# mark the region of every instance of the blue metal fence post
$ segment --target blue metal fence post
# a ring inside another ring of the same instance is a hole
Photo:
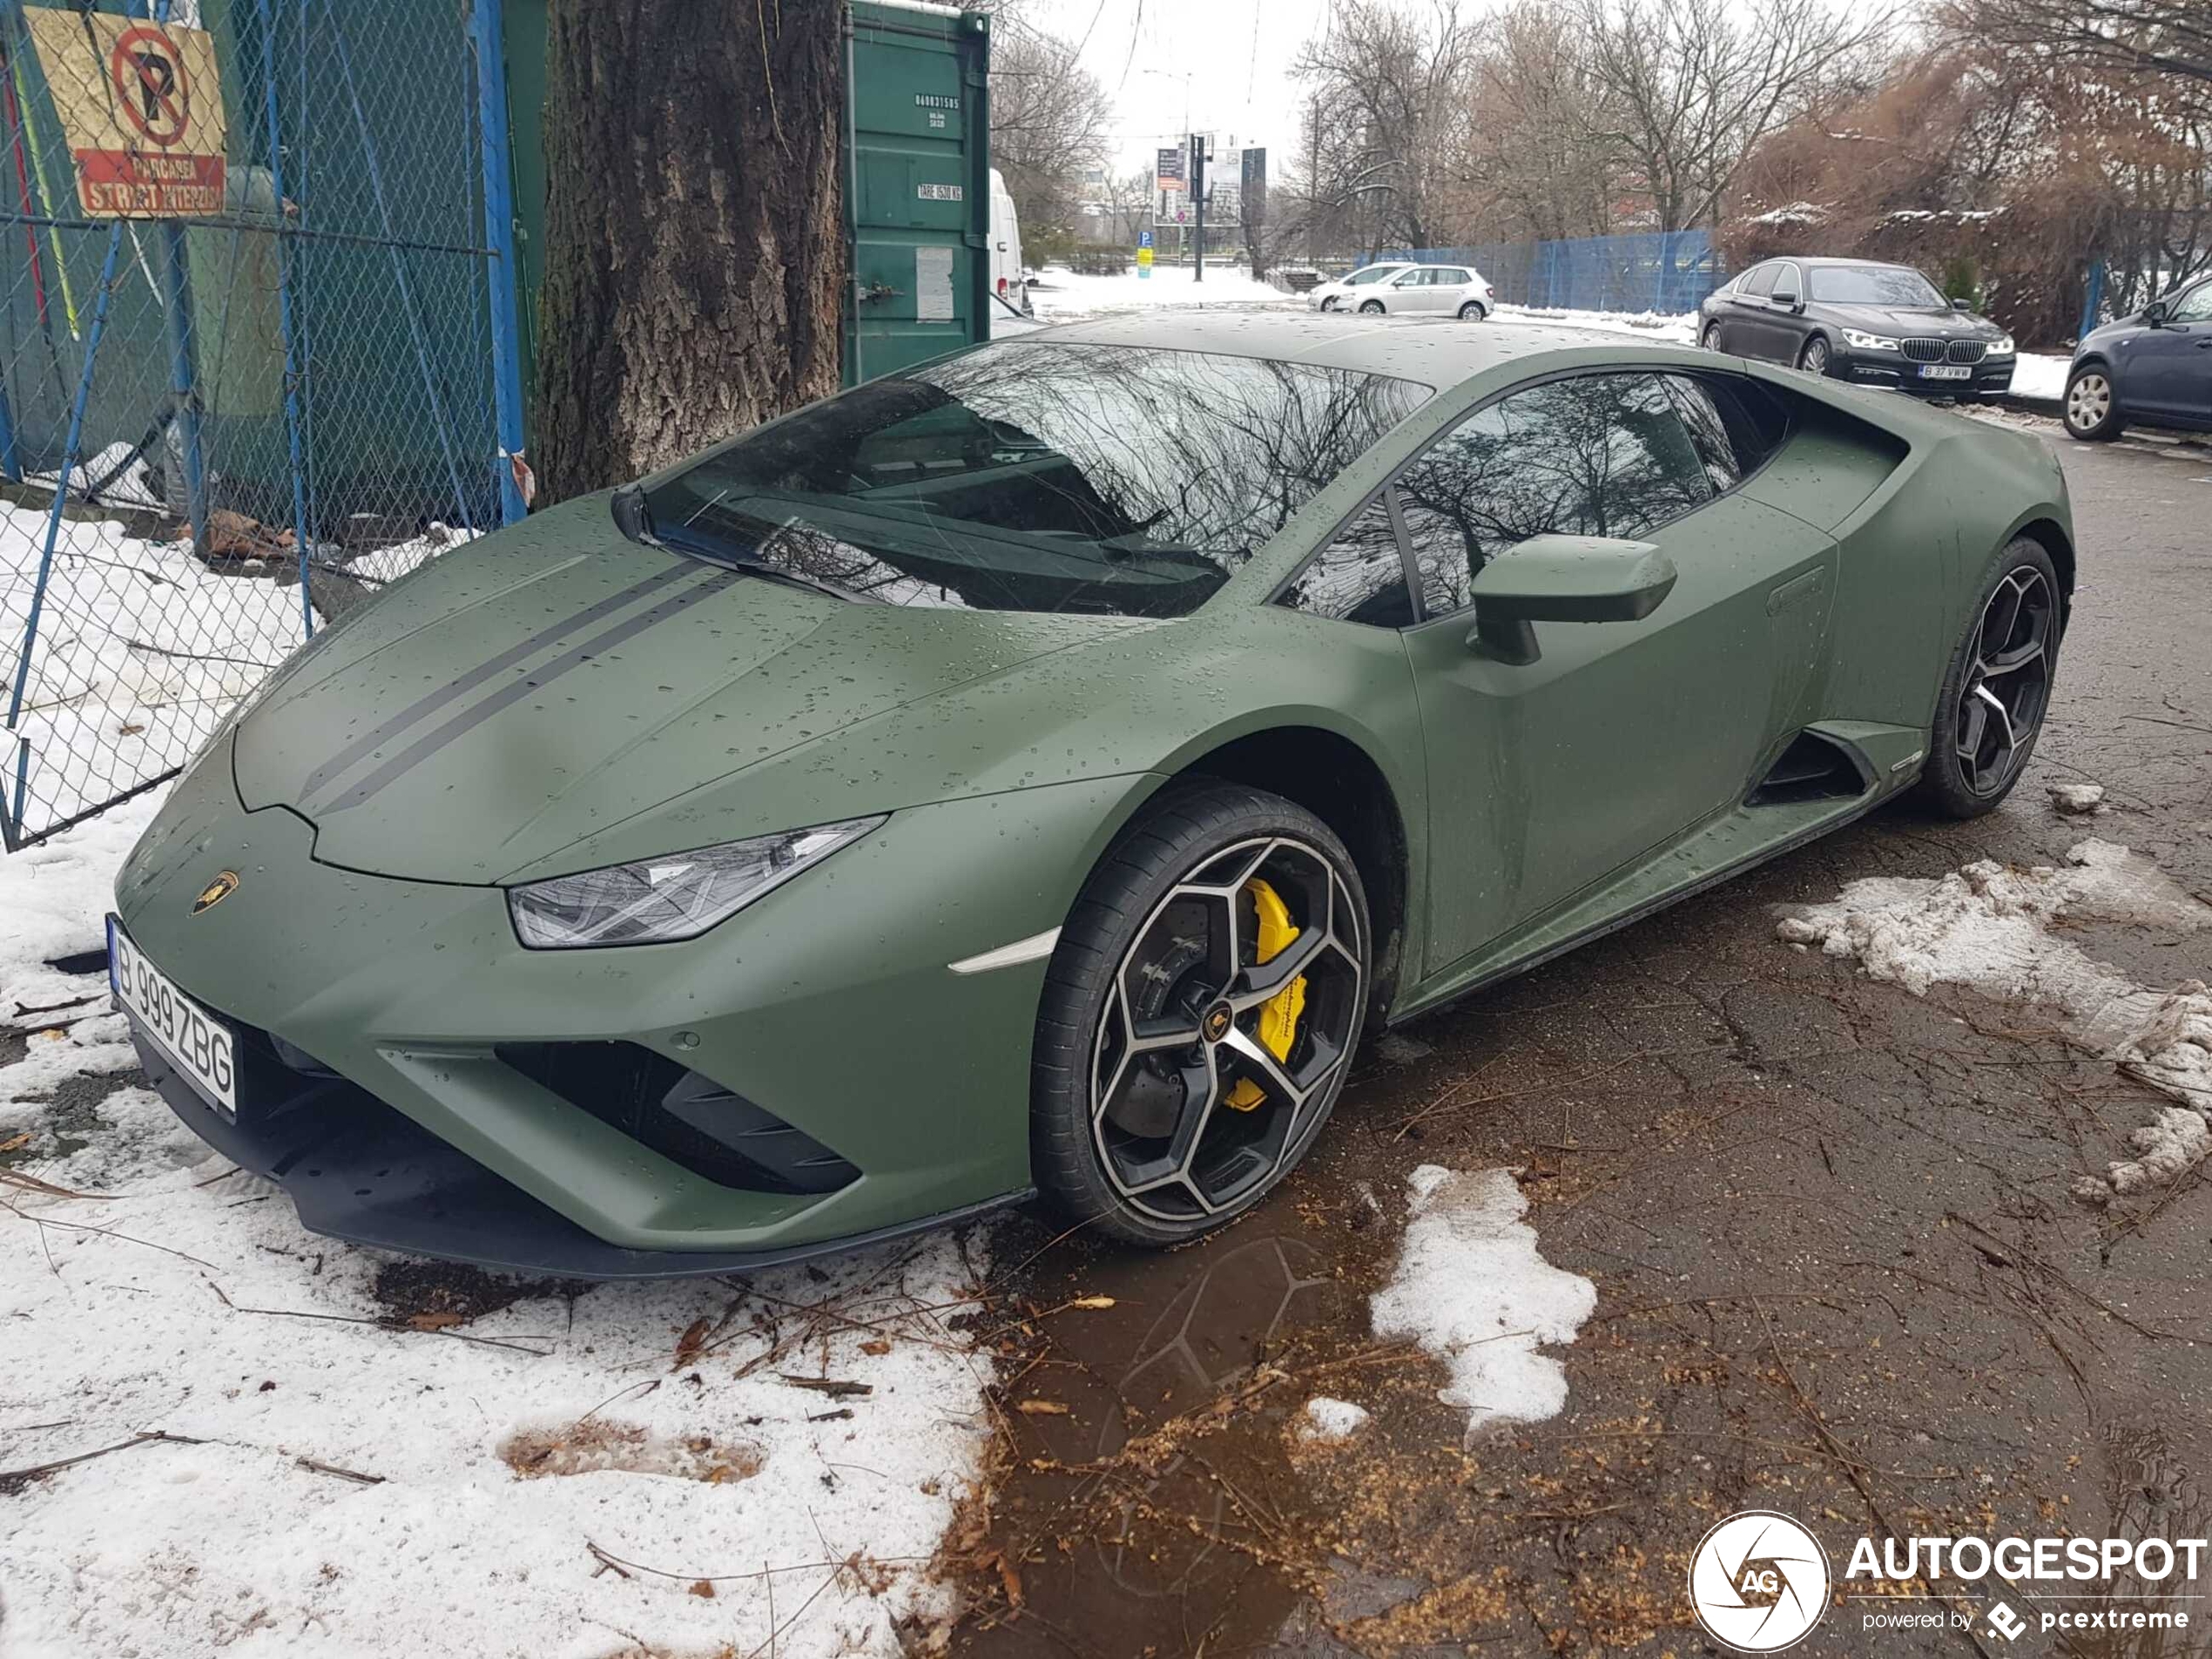
[[[180,221],[171,219],[161,224],[163,305],[170,353],[172,417],[180,428],[188,516],[192,525],[195,547],[204,551],[207,546],[207,499],[200,402],[197,384],[195,334],[185,228]],[[145,0],[130,0],[128,14],[166,24],[172,0],[162,0],[150,7]]]
[[[2101,259],[2092,262],[2087,273],[2083,307],[2076,338],[2083,338],[2096,327],[2101,312],[2107,274],[2106,264]]]
[[[71,471],[76,466],[100,341],[105,324],[123,235],[123,221],[118,218],[111,227],[48,519],[41,557],[27,613],[24,632],[9,708],[7,729],[17,736],[16,779],[12,804],[6,815],[7,840],[12,846],[23,825],[27,805],[29,740],[20,728],[39,624],[65,507]]]
[[[285,167],[275,75],[274,22],[270,0],[256,0],[260,27],[267,159],[278,220],[275,235],[279,269],[279,301],[280,339],[285,359],[283,395],[288,450],[293,529],[299,570],[304,637],[313,637],[314,613],[310,587],[311,548],[299,403],[300,374],[293,314],[291,240],[283,222],[287,199]]]
[[[502,524],[516,523],[528,511],[513,467],[523,448],[523,401],[517,301],[519,274],[515,246],[510,142],[507,109],[502,0],[474,0],[471,7],[476,57],[485,230],[493,257],[486,261],[497,453],[493,461]]]

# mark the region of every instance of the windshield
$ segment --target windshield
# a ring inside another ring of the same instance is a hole
[[[700,556],[755,567],[853,599],[897,604],[1168,617],[1190,612],[1339,471],[1429,397],[1433,388],[1392,377],[1276,361],[1122,347],[1007,341],[858,388],[720,447],[643,496],[654,538]]]
[[[1372,283],[1393,274],[1406,267],[1398,264],[1385,264],[1363,268],[1353,273],[1343,280],[1346,286],[1357,286]]]
[[[1810,299],[1831,304],[1865,305],[1895,308],[1947,310],[1950,305],[1941,293],[1919,272],[1902,267],[1874,266],[1816,266],[1811,269]]]

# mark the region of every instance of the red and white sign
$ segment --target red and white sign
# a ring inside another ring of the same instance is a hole
[[[80,206],[87,216],[176,219],[219,215],[225,208],[226,125],[212,40],[206,31],[96,13],[32,7],[24,12],[67,143],[76,163]]]

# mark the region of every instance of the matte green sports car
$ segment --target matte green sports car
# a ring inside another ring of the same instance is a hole
[[[2045,712],[2076,566],[2065,483],[2040,442],[1898,399],[1713,354],[1560,329],[1220,316],[1077,326],[991,346],[819,402],[625,490],[572,502],[438,559],[300,651],[189,769],[121,876],[111,961],[145,1063],[180,1115],[219,1150],[283,1183],[311,1229],[406,1251],[587,1275],[725,1271],[968,1216],[1038,1191],[1116,1237],[1166,1244],[1247,1210],[1296,1163],[1328,1118],[1362,1032],[1434,1008],[1846,822],[1911,785],[1950,813],[1987,812],[2020,775]]]

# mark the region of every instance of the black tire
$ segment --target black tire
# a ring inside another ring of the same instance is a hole
[[[1831,348],[1824,335],[1816,334],[1808,340],[1801,349],[1797,366],[1804,372],[1824,377],[1829,375],[1831,359]]]
[[[1386,308],[1384,303],[1377,300],[1368,300],[1362,302],[1359,308],[1361,314],[1384,314]]]
[[[1720,343],[1721,329],[1717,321],[1706,325],[1701,338],[1701,344],[1703,349],[1717,354],[1723,350]]]
[[[2093,361],[2076,366],[2069,374],[2062,403],[2062,423],[2070,437],[2084,442],[2108,442],[2121,435],[2126,428],[2108,366],[2101,361]]]
[[[1318,303],[1318,309],[1324,313],[1332,312],[1334,308],[1336,301],[1334,296],[1324,296]]]
[[[1093,871],[1064,924],[1046,977],[1033,1051],[1032,1167],[1040,1191],[1072,1217],[1117,1239],[1156,1247],[1174,1244],[1227,1224],[1258,1204],[1298,1162],[1332,1110],[1360,1035],[1369,988],[1367,904],[1357,869],[1338,837],[1313,814],[1282,798],[1243,786],[1203,781],[1166,789],[1138,814]],[[1299,931],[1270,954],[1284,982],[1266,983],[1246,902],[1262,877],[1282,898]],[[1292,993],[1298,995],[1294,1035],[1271,1075],[1251,1064],[1264,1018]],[[1247,1079],[1266,1099],[1231,1109]],[[1268,1004],[1232,1013],[1232,1001],[1272,995]],[[1223,922],[1229,951],[1217,955],[1215,918]],[[1132,1012],[1128,985],[1150,1002]],[[1173,1033],[1188,1025],[1190,1042],[1177,1046]]]
[[[2049,553],[2034,539],[2023,536],[2012,541],[1993,562],[1942,682],[1932,727],[1930,751],[1916,789],[1919,801],[1943,816],[1968,819],[1993,811],[2009,794],[2027,766],[2048,709],[2064,624],[2063,594]],[[2009,591],[2020,596],[2014,619],[2006,622],[2000,596]],[[2029,617],[2034,617],[2037,651],[2030,658],[2026,644]]]
[[[1487,318],[1487,310],[1480,301],[1471,300],[1465,303],[1459,308],[1458,316],[1461,321],[1481,321]]]

